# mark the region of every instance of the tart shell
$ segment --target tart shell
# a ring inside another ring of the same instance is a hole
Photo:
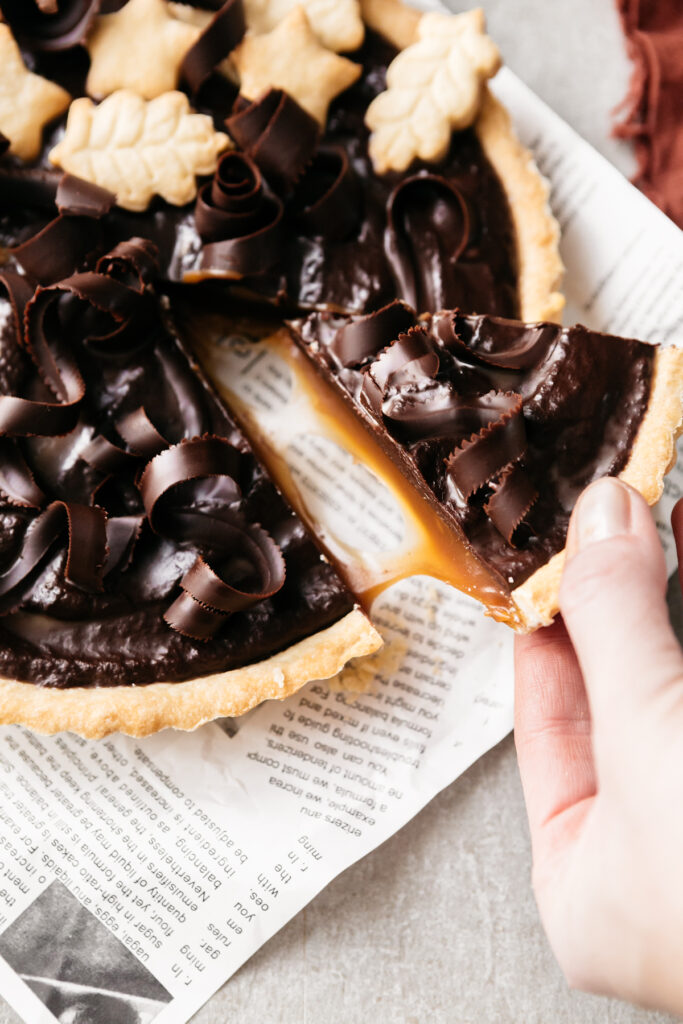
[[[336,623],[260,662],[225,672],[181,682],[158,682],[140,686],[50,688],[10,679],[0,679],[0,724],[20,724],[45,735],[67,730],[88,738],[102,738],[114,731],[141,738],[168,727],[189,732],[216,718],[242,715],[266,699],[285,699],[310,681],[329,678],[337,674],[350,659],[369,655],[382,646],[382,637],[359,608],[355,608]]]
[[[496,173],[506,194],[515,231],[518,275],[519,319],[527,323],[542,320],[560,322],[565,300],[560,290],[564,269],[559,252],[560,228],[549,207],[549,185],[538,169],[531,154],[516,137],[509,113],[486,87],[480,111],[473,127],[486,156]]]
[[[659,351],[656,356],[653,379],[647,411],[638,431],[629,459],[619,478],[640,492],[651,506],[662,497],[664,478],[676,461],[676,440],[683,430],[683,348],[669,347]],[[556,554],[521,585],[513,590],[512,595],[522,620],[517,632],[530,632],[540,627],[549,625],[559,610],[559,592],[566,555],[566,549]]]

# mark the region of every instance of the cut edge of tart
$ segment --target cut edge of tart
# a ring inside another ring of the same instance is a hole
[[[662,496],[665,477],[676,463],[676,441],[683,431],[683,348],[671,346],[660,350],[656,353],[653,378],[647,410],[639,429],[627,463],[618,478],[641,493],[650,506],[656,504]],[[561,580],[566,558],[566,549],[562,549],[523,583],[512,591],[512,597],[523,621],[523,628],[517,631],[529,632],[550,624],[559,610],[559,596]]]
[[[267,699],[285,699],[310,681],[333,677],[352,659],[373,653],[381,647],[382,639],[365,614],[357,607],[330,626],[292,645],[285,650],[262,661],[229,671],[179,682],[157,682],[148,684],[98,688],[80,687],[58,690],[10,679],[0,679],[0,723],[23,725],[43,734],[70,731],[87,738],[97,739],[116,731],[141,738],[168,727],[189,732],[217,718],[242,715]]]

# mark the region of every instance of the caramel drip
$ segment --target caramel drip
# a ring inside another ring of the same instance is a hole
[[[194,343],[204,367],[250,438],[250,442],[291,505],[315,536],[367,610],[386,588],[400,580],[415,575],[429,575],[453,586],[483,603],[494,618],[512,625],[519,621],[512,599],[499,580],[482,562],[454,524],[447,524],[413,483],[409,481],[357,419],[338,394],[316,372],[310,363],[298,350],[284,328],[268,336],[265,330],[261,332],[262,344],[284,362],[292,373],[297,399],[303,395],[313,414],[316,433],[335,443],[373,473],[386,487],[399,507],[404,520],[405,532],[400,546],[388,552],[373,552],[368,559],[338,541],[309,512],[282,450],[265,431],[253,409],[218,371],[213,346],[219,337],[239,332],[222,317],[205,316],[188,325]],[[253,322],[246,331],[253,337]]]

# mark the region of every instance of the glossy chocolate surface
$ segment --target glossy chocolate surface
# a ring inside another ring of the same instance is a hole
[[[292,325],[292,335],[327,380],[339,388],[388,453],[464,533],[476,552],[501,576],[502,585],[515,588],[564,546],[569,517],[580,491],[597,476],[619,473],[624,467],[647,408],[656,348],[645,343],[592,332],[581,326],[563,329],[553,324],[525,325],[497,318],[441,312],[419,324],[410,310],[395,306],[373,317],[355,319],[320,312]]]

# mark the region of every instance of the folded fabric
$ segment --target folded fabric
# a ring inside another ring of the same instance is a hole
[[[640,188],[678,224],[683,227],[683,3],[679,0],[616,0],[628,41],[629,53],[635,64],[629,91],[618,111],[625,116],[615,127],[615,135],[633,140],[639,168],[634,183]]]

